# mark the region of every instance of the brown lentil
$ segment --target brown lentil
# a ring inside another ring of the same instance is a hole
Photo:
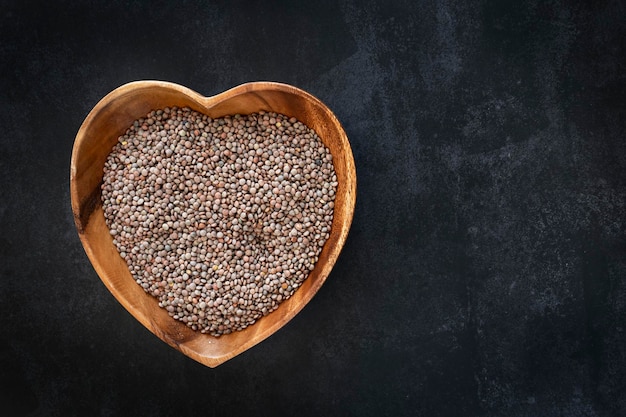
[[[102,199],[105,219],[116,247],[138,285],[159,300],[159,305],[173,317],[195,330],[217,336],[241,330],[273,311],[296,291],[314,267],[331,228],[337,180],[330,153],[313,130],[294,118],[271,112],[229,116],[214,119],[187,108],[172,107],[153,111],[133,123],[113,148],[105,164],[102,188]]]

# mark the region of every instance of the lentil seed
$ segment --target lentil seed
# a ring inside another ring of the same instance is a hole
[[[328,237],[332,222],[337,180],[330,153],[314,131],[296,119],[272,112],[231,116],[215,119],[186,108],[173,107],[154,111],[134,122],[118,140],[105,163],[102,190],[105,220],[117,248],[138,285],[157,299],[169,315],[195,330],[217,336],[244,329],[274,310],[297,290],[313,268]]]

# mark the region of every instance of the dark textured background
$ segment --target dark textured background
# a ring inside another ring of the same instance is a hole
[[[428,0],[424,1],[212,2],[172,1],[150,6],[139,1],[63,2],[4,1],[0,13],[0,414],[4,416],[291,416],[626,416],[626,5],[622,2]],[[331,276],[312,302],[275,336],[215,369],[206,368],[165,345],[134,320],[111,296],[93,270],[79,242],[69,206],[69,163],[74,137],[87,112],[108,92],[128,81],[154,78],[180,83],[208,96],[247,81],[270,80],[291,83],[316,95],[336,113],[350,137],[358,171],[358,201],[349,240]]]

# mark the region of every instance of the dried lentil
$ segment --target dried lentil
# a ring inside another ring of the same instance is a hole
[[[159,300],[159,305],[173,317],[195,330],[217,336],[244,329],[275,309],[295,292],[312,270],[330,231],[337,183],[331,155],[314,131],[294,118],[271,112],[231,116],[215,119],[187,108],[172,107],[153,111],[134,122],[113,148],[105,164],[102,191],[105,219],[115,245],[137,283],[147,292]]]

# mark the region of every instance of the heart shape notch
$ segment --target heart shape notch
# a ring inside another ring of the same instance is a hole
[[[313,297],[326,280],[337,259],[346,239],[352,221],[356,197],[356,171],[351,148],[343,128],[332,112],[319,100],[307,92],[289,85],[270,82],[254,82],[241,85],[212,97],[205,97],[185,87],[173,83],[158,81],[137,81],[119,87],[103,98],[86,117],[76,136],[71,161],[70,185],[72,210],[80,239],[94,268],[105,285],[113,295],[138,321],[166,343],[193,359],[209,367],[215,367],[259,343],[277,331],[296,315]],[[168,315],[155,298],[145,292],[133,279],[126,264],[117,251],[105,222],[101,200],[101,189],[104,164],[114,144],[132,123],[152,110],[173,106],[190,108],[213,118],[237,114],[249,114],[261,111],[275,112],[296,118],[314,130],[331,152],[338,181],[331,231],[314,268],[298,290],[274,311],[242,331],[216,337],[195,331]]]

